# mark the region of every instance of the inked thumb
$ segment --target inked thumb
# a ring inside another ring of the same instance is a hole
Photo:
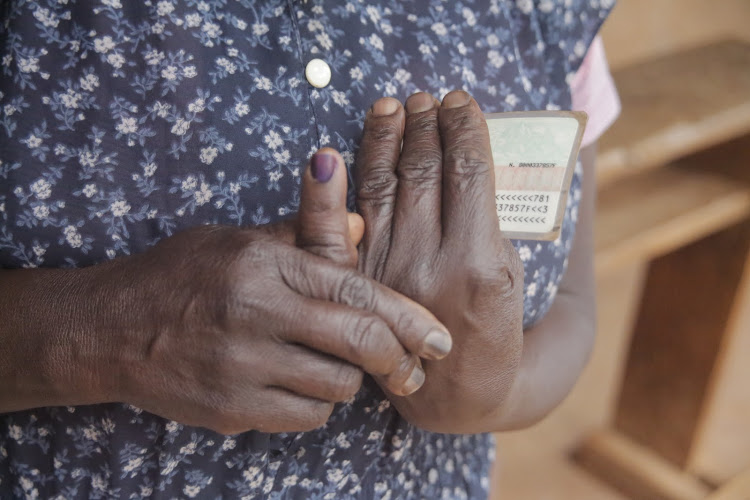
[[[355,214],[347,214],[346,204],[347,186],[347,176],[345,164],[340,154],[331,148],[322,148],[312,156],[309,164],[302,177],[302,186],[296,239],[297,246],[319,256],[344,264],[355,266],[357,262],[356,245],[362,234],[361,219]],[[353,224],[350,230],[350,220]]]

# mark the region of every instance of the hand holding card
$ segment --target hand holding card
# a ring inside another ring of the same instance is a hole
[[[406,101],[405,109],[393,97],[379,100],[367,115],[357,163],[358,174],[357,191],[358,208],[365,221],[365,233],[360,249],[359,270],[427,307],[450,330],[454,347],[445,359],[423,361],[426,378],[422,389],[407,397],[388,394],[402,416],[421,427],[438,432],[476,432],[492,430],[495,423],[493,414],[501,407],[513,383],[520,360],[523,332],[523,267],[514,246],[501,232],[496,216],[494,165],[487,124],[476,101],[463,91],[449,92],[441,103],[426,93],[415,94]]]

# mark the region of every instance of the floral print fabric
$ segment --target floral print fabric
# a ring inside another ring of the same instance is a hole
[[[298,208],[300,173],[312,152],[326,144],[340,150],[351,170],[366,110],[375,99],[388,94],[403,100],[418,89],[441,97],[454,87],[469,90],[486,112],[570,108],[569,82],[614,0],[349,0],[5,0],[0,5],[0,267],[80,267],[141,251],[179,230],[201,223],[256,225],[269,223],[293,214]],[[458,436],[434,434],[411,427],[397,413],[369,379],[356,398],[337,406],[326,427],[310,432],[271,435],[255,432],[226,437],[202,429],[186,427],[123,404],[46,408],[0,415],[0,498],[379,498],[486,498],[493,445],[489,435]],[[571,245],[580,190],[580,173],[574,180],[561,239],[551,243],[515,242],[526,268],[525,326],[543,317],[555,295]],[[315,57],[325,60],[334,72],[330,86],[315,90],[304,78],[305,63]]]

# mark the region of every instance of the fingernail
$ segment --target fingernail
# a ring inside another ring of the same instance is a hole
[[[332,177],[337,163],[337,159],[334,155],[326,153],[317,153],[312,156],[310,167],[311,173],[315,180],[321,183],[327,183]]]
[[[433,330],[424,338],[423,353],[427,356],[436,359],[440,359],[446,356],[450,351],[452,347],[452,338],[448,333],[438,330]]]
[[[395,99],[390,97],[386,97],[378,100],[373,104],[372,109],[373,114],[377,116],[385,116],[393,114],[397,111],[400,105],[399,101]]]
[[[447,94],[443,99],[442,103],[443,107],[448,108],[456,108],[461,107],[466,105],[470,103],[471,98],[468,93],[461,90],[454,90]]]
[[[413,393],[417,391],[423,384],[425,380],[425,373],[419,366],[415,366],[411,374],[408,379],[405,383],[403,387],[403,391],[405,396]]]
[[[407,113],[420,113],[434,108],[435,104],[435,99],[428,93],[421,92],[412,95],[407,100],[405,106]]]

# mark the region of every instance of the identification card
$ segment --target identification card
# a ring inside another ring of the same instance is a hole
[[[501,231],[505,237],[513,239],[554,240],[559,236],[565,212],[570,185],[576,165],[587,117],[584,112],[560,111],[521,112],[495,113],[485,115],[489,131],[495,171],[496,208]]]

